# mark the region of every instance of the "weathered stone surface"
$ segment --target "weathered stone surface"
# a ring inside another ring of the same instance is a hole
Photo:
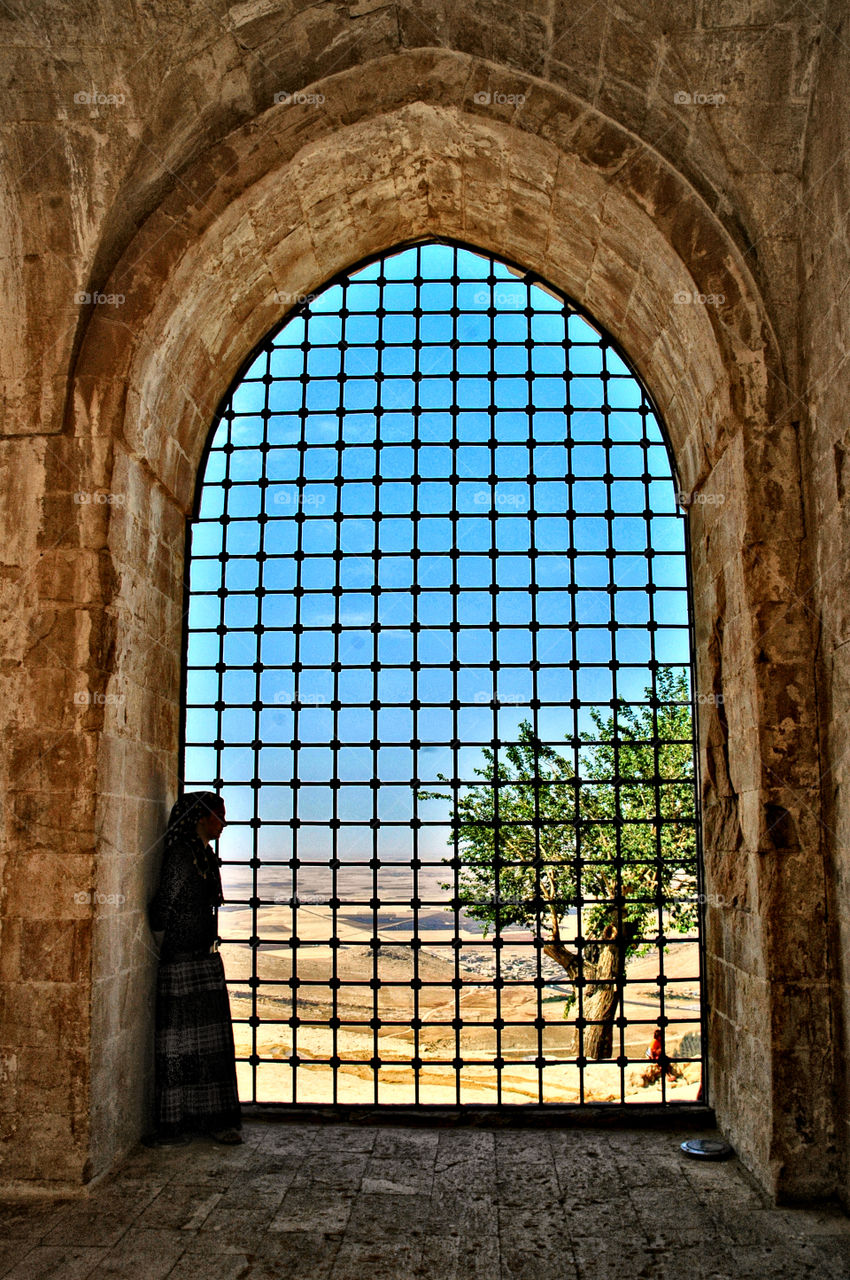
[[[603,1135],[585,1129],[470,1132],[429,1130],[369,1126],[357,1134],[362,1148],[352,1151],[345,1126],[247,1122],[245,1149],[224,1152],[198,1140],[189,1149],[136,1151],[113,1178],[78,1199],[0,1203],[0,1232],[15,1248],[0,1256],[0,1276],[150,1277],[248,1276],[271,1280],[361,1280],[365,1275],[397,1280],[491,1280],[495,1276],[547,1280],[554,1275],[582,1280],[648,1274],[666,1280],[688,1273],[703,1280],[735,1276],[779,1280],[791,1274],[816,1280],[839,1280],[845,1274],[850,1225],[841,1211],[766,1208],[737,1161],[712,1166],[687,1160],[678,1148],[686,1133],[609,1129]],[[413,1194],[386,1191],[388,1167],[415,1186]],[[468,1171],[468,1184],[458,1187],[457,1167]],[[490,1140],[471,1149],[470,1136]]]

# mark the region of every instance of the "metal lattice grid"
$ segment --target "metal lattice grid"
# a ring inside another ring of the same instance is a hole
[[[700,1080],[703,1013],[686,516],[677,506],[671,460],[650,399],[616,345],[579,307],[530,273],[463,246],[440,242],[403,247],[344,273],[267,335],[237,377],[214,422],[188,541],[184,786],[221,788],[230,822],[221,845],[226,902],[219,921],[231,992],[242,1101],[381,1104],[693,1101]],[[645,1060],[656,1026],[670,1074]]]

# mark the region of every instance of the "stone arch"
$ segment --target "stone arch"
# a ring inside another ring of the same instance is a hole
[[[105,289],[126,299],[117,319],[96,308],[80,346],[66,428],[94,444],[87,483],[127,500],[81,516],[108,545],[111,575],[103,580],[104,637],[88,659],[91,686],[116,693],[97,723],[100,861],[133,890],[124,917],[95,933],[95,1021],[105,1032],[92,1045],[93,1150],[100,1165],[136,1135],[144,1116],[146,1010],[136,1015],[131,1036],[116,1014],[129,991],[149,992],[152,963],[142,926],[162,810],[176,779],[184,520],[213,413],[241,360],[296,296],[314,291],[344,266],[401,242],[442,234],[520,261],[578,300],[619,339],[657,402],[673,445],[682,490],[692,502],[692,546],[700,689],[715,696],[701,727],[706,836],[707,962],[714,1100],[720,1121],[763,1184],[782,1194],[814,1194],[829,1178],[816,1146],[829,1135],[829,1081],[818,1092],[792,1038],[810,1018],[828,1017],[828,967],[819,840],[809,624],[804,607],[788,607],[788,564],[798,564],[802,527],[796,433],[786,416],[781,357],[765,307],[737,247],[697,194],[656,152],[616,125],[548,88],[540,90],[533,118],[506,107],[485,118],[466,109],[482,64],[463,67],[431,54],[420,58],[417,100],[385,108],[362,68],[310,87],[345,104],[345,110],[274,109],[237,131],[192,164],[127,246]],[[133,1103],[120,1113],[113,1097],[116,1060]],[[794,901],[812,904],[803,920]]]

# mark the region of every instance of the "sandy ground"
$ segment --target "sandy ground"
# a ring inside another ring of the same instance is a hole
[[[289,985],[292,974],[292,913],[288,888],[259,912],[262,943],[256,954],[258,1028],[241,1021],[252,1014],[250,979],[255,955],[246,941],[253,931],[250,907],[227,906],[220,917],[238,1058],[257,1053],[256,1100],[326,1103],[516,1103],[596,1101],[660,1101],[662,1084],[644,1085],[645,1053],[660,1011],[657,950],[628,965],[623,1045],[629,1066],[593,1062],[582,1071],[573,1064],[545,1065],[540,1073],[532,1060],[573,1057],[573,1025],[565,1019],[561,971],[547,959],[539,1007],[537,989],[526,984],[537,972],[528,932],[506,934],[499,967],[506,984],[499,994],[492,986],[496,953],[472,921],[459,930],[458,963],[450,946],[455,934],[451,915],[440,909],[424,909],[419,920],[421,947],[417,962],[406,941],[413,937],[410,907],[381,909],[378,933],[382,943],[377,960],[372,946],[373,916],[367,905],[342,906],[336,913],[336,969],[329,941],[334,931],[333,913],[319,902],[298,904],[297,990]],[[677,1021],[668,1027],[667,1040],[675,1051],[685,1033],[699,1031],[698,956],[695,941],[670,946],[663,956],[666,1016]],[[664,1084],[664,1097],[673,1100],[694,1100],[699,1086],[699,1063],[681,1065],[679,1079]],[[240,1093],[245,1101],[255,1096],[252,1066],[239,1063]],[[295,1077],[286,1059],[295,1051],[300,1060]],[[363,868],[363,899],[368,898],[369,869]],[[457,1075],[451,1061],[458,1056],[466,1062]],[[334,1073],[326,1063],[332,1056],[342,1060]],[[422,1059],[418,1082],[410,1059]],[[498,1053],[505,1062],[500,1072],[491,1063]],[[364,1025],[331,1027],[333,1019]],[[425,985],[417,992],[409,985],[416,976]],[[376,1056],[382,1061],[376,1075],[369,1060]],[[492,1024],[497,1017],[506,1023],[500,1034]],[[456,975],[463,981],[459,992],[450,986]],[[237,897],[232,877],[226,896]],[[334,977],[342,983],[335,991],[329,984]],[[289,1025],[294,1013],[301,1023]]]

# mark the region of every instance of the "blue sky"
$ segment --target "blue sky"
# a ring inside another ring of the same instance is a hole
[[[293,814],[292,777],[318,785],[299,788],[297,817],[324,825],[332,812],[331,778],[339,779],[337,817],[354,823],[376,816],[405,824],[414,813],[413,773],[428,787],[439,772],[469,780],[494,734],[509,742],[537,694],[539,736],[556,744],[590,726],[589,709],[563,706],[575,698],[609,712],[612,694],[640,702],[651,679],[650,616],[657,662],[688,665],[689,651],[683,514],[677,510],[666,447],[636,378],[595,329],[546,289],[523,281],[506,265],[470,251],[433,244],[392,254],[323,291],[262,350],[232,395],[212,442],[192,545],[187,727],[186,788],[208,786],[220,773],[230,821],[225,857],[251,857],[251,831],[238,825],[254,815],[254,777],[258,777],[258,816],[278,822]],[[260,856],[290,856],[291,832],[260,829]],[[409,856],[410,830],[381,829],[381,857]],[[422,832],[422,855],[438,861],[445,853],[445,827]],[[449,807],[432,800],[417,809],[428,822],[446,819]],[[301,853],[322,846],[322,830],[300,832]],[[413,695],[419,697],[418,752],[411,751]],[[333,697],[338,698],[338,753],[332,753]],[[377,791],[368,786],[376,767],[371,739],[377,736]],[[362,842],[350,832],[345,843],[351,857]],[[205,706],[219,698],[219,660],[224,711]],[[301,744],[296,762],[291,744],[296,721]],[[421,315],[414,316],[417,269]],[[415,649],[422,671],[410,671]],[[207,743],[226,742],[219,756]],[[412,484],[417,453],[420,483]],[[456,696],[456,718],[445,704]]]

